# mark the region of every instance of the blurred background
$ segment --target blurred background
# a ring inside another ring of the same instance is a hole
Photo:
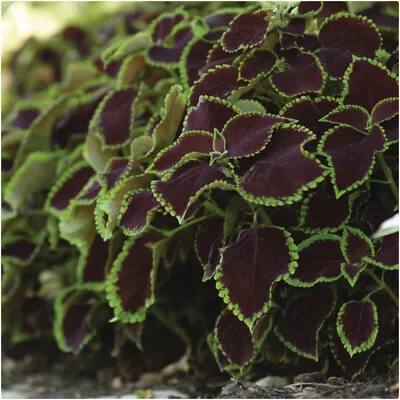
[[[104,1],[92,2],[79,1],[71,2],[47,2],[43,1],[27,2],[16,2],[10,1],[1,3],[1,69],[2,85],[1,89],[2,99],[2,111],[7,110],[13,97],[10,91],[12,84],[12,78],[10,70],[10,65],[13,54],[31,37],[41,40],[49,39],[53,35],[62,30],[64,26],[71,24],[76,25],[83,25],[88,27],[102,20],[108,15],[112,15],[120,11],[128,10],[134,8],[132,2],[125,2],[121,1],[113,2]]]

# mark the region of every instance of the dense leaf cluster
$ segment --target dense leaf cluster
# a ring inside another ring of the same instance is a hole
[[[380,3],[368,9],[350,10],[345,2],[268,2],[259,6],[248,2],[229,9],[212,3],[181,6],[157,4],[149,8],[140,3],[132,13],[117,15],[95,28],[70,26],[44,44],[30,39],[13,57],[10,66],[19,100],[3,125],[2,138],[3,300],[3,328],[11,332],[13,344],[48,334],[51,309],[54,303],[54,334],[60,349],[78,353],[106,326],[112,326],[117,351],[125,340],[133,340],[139,348],[150,318],[166,326],[186,345],[186,356],[208,345],[221,369],[233,374],[244,374],[256,362],[291,365],[307,362],[307,368],[325,370],[336,363],[353,377],[362,372],[371,356],[395,341],[397,321],[398,233],[372,240],[372,233],[398,209],[398,32],[397,3]]]

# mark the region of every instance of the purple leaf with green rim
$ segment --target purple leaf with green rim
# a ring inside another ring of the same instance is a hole
[[[342,264],[341,269],[342,273],[352,287],[355,285],[362,271],[366,268],[365,264]]]
[[[238,115],[227,122],[222,132],[226,142],[227,157],[233,158],[250,156],[260,151],[268,142],[271,136],[272,129],[274,125],[280,122],[285,122],[284,118],[266,115],[256,114],[246,114],[242,115]]]
[[[382,100],[375,105],[373,109],[371,114],[371,118],[372,124],[380,123],[390,119],[399,114],[399,98],[391,98]]]
[[[153,183],[153,192],[158,201],[169,209],[172,214],[183,219],[189,207],[196,196],[212,184],[221,181],[228,183],[232,183],[232,179],[227,177],[222,170],[221,166],[217,165],[212,166],[199,160],[190,160],[171,172],[167,179]]]
[[[196,105],[201,95],[208,95],[218,97],[225,99],[235,90],[244,85],[238,81],[238,69],[234,66],[224,66],[218,67],[208,71],[193,85],[189,101],[190,106]]]
[[[363,372],[370,358],[371,354],[371,350],[368,350],[361,353],[357,353],[350,356],[344,347],[334,327],[329,328],[329,335],[330,339],[329,343],[334,357],[336,361],[346,372],[354,377],[358,376],[362,372]]]
[[[124,198],[123,205],[119,217],[120,224],[125,234],[130,236],[139,234],[143,232],[149,223],[151,219],[160,205],[154,197],[151,190],[143,190],[139,191],[135,191],[127,194]]]
[[[378,315],[376,305],[372,301],[366,300],[360,301],[351,301],[343,304],[338,314],[337,321],[337,326],[338,334],[345,348],[350,356],[370,349],[373,345],[376,339],[378,332]]]
[[[368,178],[375,161],[375,153],[384,150],[385,146],[385,138],[382,129],[376,125],[372,129],[370,134],[366,135],[357,131],[350,127],[339,126],[327,132],[319,146],[320,150],[326,154],[330,165],[332,169],[331,175],[337,197],[350,190],[360,185]]]
[[[212,44],[204,40],[199,39],[190,45],[189,49],[186,55],[185,64],[183,68],[187,76],[189,86],[192,86],[195,81],[199,78],[200,74],[200,70],[205,66],[207,62],[207,58],[208,54],[212,47]]]
[[[228,31],[225,32],[222,38],[222,43],[225,50],[229,52],[235,52],[242,49],[248,49],[260,45],[265,38],[267,33],[268,23],[264,18],[264,13],[255,14],[257,13],[243,13],[234,19],[230,24]]]
[[[333,195],[328,194],[323,190],[319,190],[305,199],[301,210],[302,220],[302,229],[316,233],[319,231],[326,229],[339,229],[344,224],[345,224],[350,215],[349,193],[344,195],[338,199]]]
[[[344,230],[342,246],[343,248],[343,253],[345,254],[347,262],[352,264],[356,264],[362,261],[364,257],[370,257],[374,255],[374,250],[373,245],[367,236],[357,229],[348,227]]]
[[[375,256],[366,258],[366,261],[384,269],[391,269],[395,270],[398,269],[399,263],[399,251],[398,253],[399,245],[399,234],[398,232],[383,237],[380,249]]]
[[[161,240],[164,236],[159,233],[153,231],[146,234],[139,239],[126,241],[122,251],[114,263],[107,279],[107,296],[109,303],[114,309],[114,313],[121,321],[130,323],[144,321],[147,309],[154,301],[154,288],[157,272],[158,262],[154,255],[154,250],[150,246]]]
[[[236,12],[222,11],[218,11],[204,18],[205,21],[209,26],[211,28],[228,27],[233,18],[235,17],[237,13]]]
[[[285,117],[296,120],[303,126],[311,130],[311,131],[319,136],[331,127],[331,124],[325,122],[321,122],[321,119],[331,111],[338,105],[338,101],[334,98],[322,98],[312,99],[304,96],[295,100],[283,108],[280,114]]]
[[[224,220],[217,216],[208,219],[199,225],[196,232],[195,243],[195,247],[198,258],[204,270],[203,281],[211,279],[214,276],[216,268],[219,262],[219,249],[223,247],[223,228]]]
[[[111,189],[119,179],[123,177],[129,170],[131,165],[129,158],[112,158],[106,167],[106,171],[100,176],[100,181],[105,183],[107,190]]]
[[[335,15],[324,21],[319,33],[319,39],[322,45],[322,49],[318,52],[318,56],[329,74],[335,77],[341,77],[352,60],[352,55],[370,57],[374,57],[376,51],[381,47],[381,38],[378,31],[371,21],[361,16],[354,16],[345,14],[343,15]]]
[[[336,108],[330,112],[325,116],[321,119],[325,122],[330,122],[338,124],[352,127],[355,129],[366,133],[369,122],[370,116],[367,110],[359,106],[353,105],[348,105],[346,106],[340,106]]]
[[[108,256],[109,250],[109,244],[104,242],[100,235],[96,235],[89,247],[81,253],[81,259],[79,263],[78,269],[78,273],[80,274],[82,282],[103,282],[105,278],[105,268]]]
[[[224,355],[228,357],[231,362],[242,367],[249,363],[255,353],[255,349],[252,340],[252,336],[248,327],[241,321],[230,311],[226,310],[222,314],[217,321],[215,329],[215,333],[218,344]]]
[[[113,92],[111,95],[107,96],[105,101],[100,106],[97,123],[98,123],[99,132],[106,145],[123,145],[131,136],[131,128],[133,121],[133,106],[138,94],[137,89],[126,89]]]
[[[322,10],[323,5],[323,1],[301,1],[298,6],[298,14],[301,16],[309,16],[311,12],[313,14],[317,13]]]
[[[333,235],[316,235],[306,240],[298,245],[299,253],[298,266],[293,274],[289,276],[284,280],[291,285],[302,287],[310,287],[319,282],[329,282],[337,280],[341,275],[341,264],[345,262],[340,246],[340,238]]]
[[[155,43],[163,40],[167,38],[167,37],[172,31],[174,27],[184,20],[184,15],[179,13],[175,14],[163,15],[157,20],[153,29],[152,37]]]
[[[345,86],[343,100],[343,104],[355,104],[365,108],[367,111],[371,112],[378,102],[385,99],[397,97],[399,91],[397,78],[393,75],[383,66],[375,61],[364,59],[360,59],[355,61],[351,64],[346,72]]]
[[[295,48],[297,48],[296,41],[297,37],[293,35],[287,33],[283,33],[283,32],[279,34],[279,41],[281,48],[281,50],[287,50]]]
[[[251,168],[242,177],[240,185],[244,196],[251,196],[252,201],[259,203],[271,205],[283,205],[285,201],[294,200],[300,200],[300,194],[309,187],[315,187],[318,182],[323,180],[325,172],[323,168],[306,152],[302,149],[305,143],[314,137],[309,132],[298,126],[280,126],[274,129],[272,136],[268,144],[265,148],[258,156],[257,160]]]
[[[153,45],[149,50],[148,55],[149,59],[152,63],[159,64],[157,63],[166,64],[175,64],[179,62],[185,47],[190,41],[193,37],[193,33],[192,28],[188,27],[180,30],[174,34],[173,39],[173,45],[163,46],[165,45]]]
[[[275,332],[280,340],[292,351],[304,357],[318,361],[319,357],[318,351],[319,333],[325,321],[331,313],[335,304],[335,297],[333,292],[329,285],[325,284],[321,284],[301,291],[298,297],[290,301],[278,323],[275,327]],[[297,326],[302,326],[301,330],[292,328]]]
[[[270,50],[266,49],[255,49],[245,57],[239,68],[240,76],[243,79],[250,81],[260,76],[267,76],[271,72],[277,61],[277,57],[275,53]]]
[[[192,157],[198,154],[202,154],[207,155],[213,151],[213,137],[206,132],[200,132],[188,132],[183,135],[173,144],[159,155],[154,162],[153,169],[160,172],[165,171],[171,168],[181,161],[185,157]]]
[[[82,104],[71,108],[55,122],[51,135],[51,140],[52,144],[57,144],[62,148],[66,147],[69,139],[74,134],[87,134],[90,122],[98,106],[104,97],[106,92],[102,90],[101,92],[95,95],[91,101],[86,104]]]
[[[89,180],[95,173],[93,169],[89,166],[85,166],[73,172],[72,176],[71,176],[65,181],[62,184],[58,189],[52,196],[49,204],[53,208],[59,211],[65,210],[68,206],[71,200],[75,198],[85,186]]]
[[[283,53],[287,62],[290,66],[288,70],[282,72],[276,73],[271,76],[271,82],[277,90],[287,96],[293,96],[310,92],[319,92],[323,89],[324,83],[324,72],[316,57],[312,54],[293,49],[294,50],[287,50]]]
[[[9,243],[3,245],[1,253],[2,253],[2,256],[7,258],[10,257],[17,260],[17,263],[25,265],[31,261],[35,253],[35,249],[37,248],[37,245],[31,241],[22,238],[20,239],[16,239]]]
[[[290,20],[290,21],[285,27],[281,28],[281,31],[287,34],[289,34],[295,36],[302,36],[304,33],[306,26],[305,20],[301,18],[295,18]]]
[[[273,283],[294,271],[297,256],[296,247],[290,236],[286,231],[274,227],[262,228],[257,227],[243,230],[236,241],[223,249],[220,264],[217,268],[217,273],[215,277],[217,281],[217,287],[220,291],[220,296],[225,296],[224,301],[228,303],[228,307],[239,313],[239,318],[244,319],[247,325],[252,326],[257,318],[267,311],[271,298],[270,294]]]
[[[93,182],[87,189],[78,199],[79,200],[92,200],[96,199],[101,190],[101,186],[98,180],[97,179],[93,181]]]
[[[394,143],[398,141],[399,139],[399,117],[397,114],[395,117],[389,120],[385,121],[380,124],[381,126],[384,130],[386,136],[389,141],[389,143]]]
[[[233,107],[233,106],[217,98],[203,96],[205,97],[201,97],[196,107],[190,110],[184,122],[184,131],[206,131],[213,134],[215,129],[221,132],[223,128],[228,120],[238,114]]]

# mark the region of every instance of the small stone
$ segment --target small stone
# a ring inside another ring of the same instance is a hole
[[[325,379],[323,375],[319,372],[311,372],[307,373],[303,373],[296,376],[293,381],[295,383],[321,383],[325,382]]]
[[[286,377],[274,376],[268,376],[266,377],[261,379],[255,382],[257,385],[263,388],[269,388],[267,389],[277,388],[288,385],[290,380]]]
[[[117,390],[121,389],[122,387],[122,380],[120,376],[117,376],[112,379],[111,384],[112,389]]]
[[[27,398],[27,395],[24,393],[18,391],[10,390],[2,390],[1,397],[3,399],[23,399]]]

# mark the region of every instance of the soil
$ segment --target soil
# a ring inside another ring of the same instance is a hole
[[[129,375],[124,370],[124,366],[101,356],[78,358],[72,355],[52,356],[38,349],[34,353],[17,358],[2,357],[2,398],[97,398],[108,396],[120,398],[131,394],[130,398],[140,390],[139,397],[152,398],[158,389],[167,389],[165,397],[174,398],[294,398],[398,398],[398,372],[380,374],[371,370],[356,381],[351,383],[341,377],[325,377],[318,373],[311,373],[283,378],[286,382],[282,384],[282,378],[269,377],[267,387],[254,384],[260,377],[250,376],[248,380],[238,380],[214,371],[206,376],[198,371],[192,371],[186,375],[178,371],[167,379],[158,373],[141,374],[138,379],[130,380]]]

